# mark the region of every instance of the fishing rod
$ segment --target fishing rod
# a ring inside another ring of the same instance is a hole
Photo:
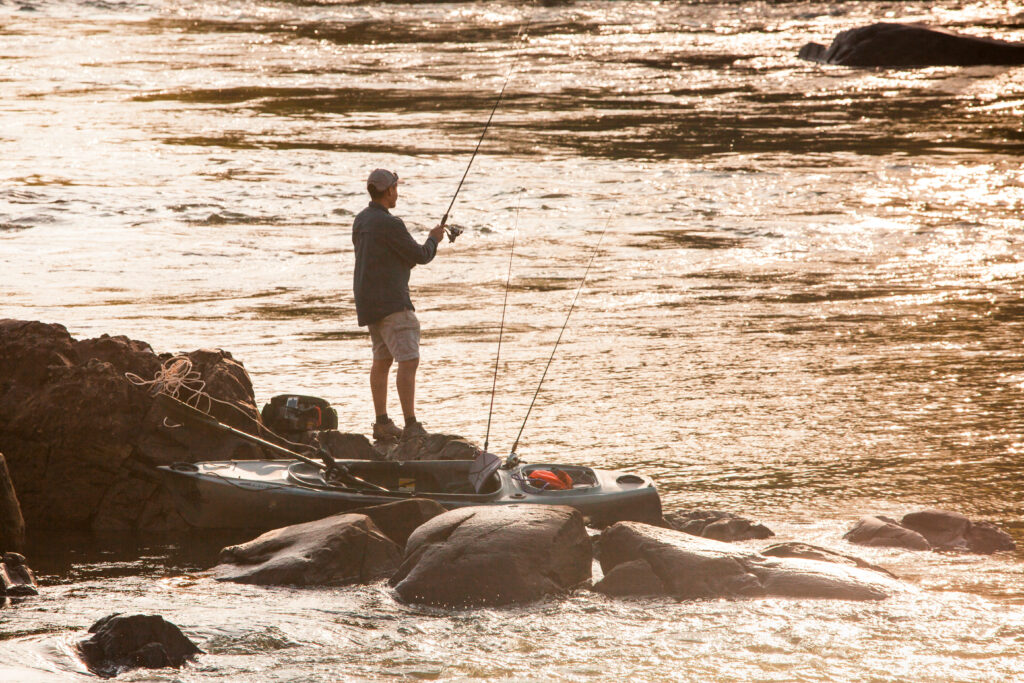
[[[516,206],[515,223],[510,253],[507,277],[502,312],[501,323],[499,329],[499,334],[498,345],[492,382],[492,389],[483,451],[487,452],[489,443],[489,433],[493,411],[493,407],[496,388],[496,382],[499,365],[500,354],[504,323],[511,277],[512,263],[518,228],[519,213],[522,190],[520,191]]]
[[[557,338],[525,417],[506,461],[505,468],[513,468],[520,462],[516,451],[524,429],[554,356],[572,313],[579,295],[585,283],[592,265],[600,249],[601,244],[609,226],[612,216],[610,215],[607,221],[591,256],[580,283],[572,300],[569,311]]]
[[[446,223],[453,206],[479,150],[493,119],[495,113],[502,100],[505,91],[515,67],[522,52],[520,44],[503,84],[467,166],[448,207],[441,219],[440,226],[445,227],[449,241],[454,242],[457,237],[463,233],[464,229],[456,226],[447,226]],[[528,22],[524,22],[520,27],[515,38],[518,42]]]

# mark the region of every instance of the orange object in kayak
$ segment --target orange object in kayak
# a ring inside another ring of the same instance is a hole
[[[533,470],[528,476],[530,483],[540,488],[558,490],[573,489],[573,482],[571,477],[566,473],[560,470],[556,472],[547,470]]]

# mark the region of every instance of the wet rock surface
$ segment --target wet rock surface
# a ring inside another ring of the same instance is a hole
[[[446,512],[445,508],[435,501],[421,498],[414,498],[385,504],[352,510],[347,514],[364,514],[370,518],[381,532],[396,543],[400,548],[404,548],[409,537],[414,530],[431,519]]]
[[[1015,543],[1010,535],[990,522],[971,520],[959,513],[942,510],[925,510],[906,514],[900,521],[882,516],[865,516],[843,537],[853,543],[871,546],[895,547],[913,550],[928,550],[962,552],[985,554],[1016,549]]]
[[[21,597],[38,595],[38,584],[34,572],[26,563],[26,558],[21,554],[14,552],[5,552],[0,558],[0,597]]]
[[[245,543],[224,548],[220,555],[220,563],[211,571],[216,580],[265,585],[333,586],[370,582],[392,576],[402,561],[401,548],[381,531],[366,514],[343,513],[315,521],[276,529]]]
[[[665,520],[670,528],[694,535],[726,542],[769,538],[775,535],[770,529],[763,525],[728,512],[718,511],[693,510],[674,512],[665,515]]]
[[[375,448],[384,455],[384,459],[393,461],[432,460],[473,460],[477,453],[477,447],[461,436],[437,433],[429,433],[423,437],[415,437],[405,441],[399,441],[389,442],[379,441],[374,444]]]
[[[112,614],[97,621],[89,630],[92,636],[78,642],[78,648],[89,670],[102,677],[113,677],[134,668],[179,668],[202,651],[175,626],[158,615],[130,615]]]
[[[565,506],[507,505],[456,509],[436,517],[414,531],[405,547],[405,560],[391,582],[402,601],[450,607],[495,606],[532,601],[553,594],[563,594],[590,579],[592,558],[590,542],[581,513]]]
[[[24,549],[25,539],[25,525],[17,495],[4,456],[0,452],[0,548],[17,551]]]
[[[172,355],[157,355],[146,343],[122,337],[104,337],[77,341],[60,325],[2,319],[0,333],[0,448],[4,453],[27,526],[33,529],[86,529],[169,528],[183,525],[153,474],[153,465],[200,458],[229,457],[242,453],[237,440],[164,425],[163,415],[154,413],[149,387],[135,385],[125,377],[127,372],[151,380]],[[209,408],[219,419],[239,427],[250,426],[257,415],[250,380],[242,365],[221,350],[198,350],[185,355],[207,393],[219,400]]]
[[[602,532],[600,543],[600,561],[605,577],[594,586],[594,590],[611,596],[666,595],[681,599],[731,598],[765,596],[858,600],[873,600],[887,598],[897,585],[888,575],[862,568],[828,561],[795,557],[772,557],[741,549],[719,541],[697,537],[683,532],[632,522],[620,522]]]
[[[828,48],[816,43],[808,43],[798,52],[800,58],[822,63],[858,67],[915,67],[938,66],[1011,65],[1024,64],[1024,44],[1015,43],[954,33],[950,31],[918,24],[882,22],[838,33]]]
[[[761,554],[767,557],[785,557],[818,560],[818,561],[839,563],[880,572],[896,578],[894,574],[885,568],[868,562],[855,556],[845,554],[826,548],[800,542],[784,542],[771,545],[761,550]]]

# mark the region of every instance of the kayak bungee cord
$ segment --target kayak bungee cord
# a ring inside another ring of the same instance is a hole
[[[483,451],[487,452],[489,443],[489,433],[493,411],[493,407],[499,363],[501,346],[511,275],[512,263],[518,228],[519,213],[522,190],[520,190],[517,200],[514,229],[510,253],[507,277],[502,312],[494,371],[492,381],[492,389]]]
[[[572,300],[569,311],[563,324],[530,404],[519,431],[510,451],[506,464],[508,468],[514,467],[519,461],[516,451],[524,429],[556,351],[573,311],[578,297],[585,283],[590,269],[600,249],[601,244],[610,224],[612,216],[610,215],[607,221],[591,256],[580,283]]]
[[[446,226],[447,219],[478,152],[491,123],[495,113],[502,100],[506,88],[516,65],[522,52],[521,43],[517,48],[515,56],[503,84],[467,166],[448,207],[441,219],[440,225],[446,228],[449,241],[454,242],[457,237],[462,234],[463,228],[452,226]],[[528,22],[524,21],[514,39],[518,42]]]

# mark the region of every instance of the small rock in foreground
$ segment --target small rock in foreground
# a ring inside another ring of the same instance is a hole
[[[97,621],[88,631],[94,635],[78,642],[78,647],[88,668],[94,673],[102,677],[109,678],[131,669],[140,667],[151,668],[179,667],[203,652],[175,626],[158,615],[130,615],[112,614]]]
[[[8,552],[3,554],[0,563],[0,596],[11,597],[33,596],[38,594],[38,584],[34,573],[25,562],[25,557],[19,553]]]

